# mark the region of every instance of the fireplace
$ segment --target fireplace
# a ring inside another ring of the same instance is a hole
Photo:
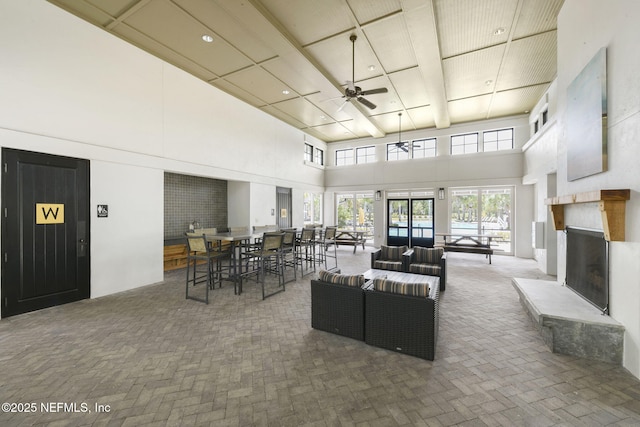
[[[596,307],[604,314],[608,313],[609,297],[609,248],[603,232],[572,227],[567,227],[566,252],[566,274],[565,285]]]

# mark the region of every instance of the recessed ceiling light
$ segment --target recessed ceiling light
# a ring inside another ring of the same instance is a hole
[[[283,91],[282,89],[282,93],[285,95],[287,95],[291,92],[289,90],[285,89]]]
[[[204,34],[203,36],[202,34],[202,40],[208,43],[210,43],[214,40],[212,36],[208,34]]]
[[[485,85],[490,86],[493,82],[493,80],[486,80],[485,83]]]
[[[369,71],[374,71],[376,68],[376,66],[374,65],[369,65],[368,68]]]
[[[496,29],[495,29],[493,33],[494,36],[497,36],[502,34],[506,31],[504,27],[500,27]]]
[[[320,117],[321,120],[326,120],[326,116],[322,115]]]

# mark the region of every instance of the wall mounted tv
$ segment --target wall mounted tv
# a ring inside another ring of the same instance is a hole
[[[603,232],[569,227],[565,230],[567,234],[566,275],[566,285],[604,313],[608,313],[609,295],[609,248]]]

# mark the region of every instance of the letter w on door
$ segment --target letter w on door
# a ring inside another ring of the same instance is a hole
[[[56,204],[36,203],[36,224],[51,224],[64,223],[64,204]]]

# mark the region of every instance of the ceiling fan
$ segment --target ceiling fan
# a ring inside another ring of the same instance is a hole
[[[370,109],[375,109],[376,105],[369,101],[363,96],[382,93],[388,93],[388,88],[380,88],[363,91],[359,86],[355,86],[355,42],[357,37],[354,33],[350,37],[352,44],[352,80],[347,82],[347,86],[343,98],[347,98],[338,111],[342,110],[342,109],[346,103],[355,98],[356,100]]]
[[[401,112],[399,113],[398,114],[399,118],[398,137],[398,142],[395,144],[397,148],[402,150],[408,153],[408,146],[407,148],[408,143],[405,141],[404,143],[401,139],[401,120],[402,112]]]

